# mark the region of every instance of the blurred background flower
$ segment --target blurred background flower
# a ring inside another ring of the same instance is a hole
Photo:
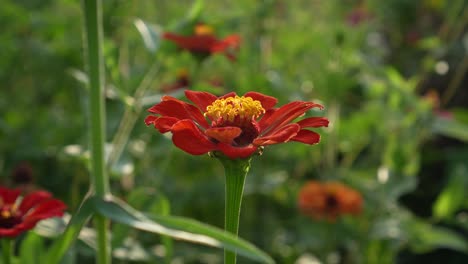
[[[298,205],[301,212],[317,220],[323,219],[333,221],[338,217],[349,214],[350,215],[357,215],[362,212],[363,203],[363,199],[360,193],[349,187],[338,182],[325,182],[323,183],[315,181],[309,181],[304,184],[299,193],[298,198]]]
[[[63,215],[66,205],[61,201],[53,198],[50,193],[43,191],[36,191],[21,197],[20,196],[21,191],[18,189],[8,189],[0,186],[0,238],[7,237],[16,237],[26,231],[34,228],[37,223],[42,220],[53,217],[58,217]]]

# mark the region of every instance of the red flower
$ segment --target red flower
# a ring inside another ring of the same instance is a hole
[[[185,36],[176,34],[169,32],[163,33],[163,38],[171,41],[181,48],[189,51],[196,54],[209,55],[217,53],[222,53],[230,59],[235,61],[235,56],[232,52],[239,48],[240,40],[240,36],[233,34],[226,37],[222,39],[218,39],[213,33],[212,28],[204,24],[198,24],[195,28],[194,35],[190,36]]]
[[[333,221],[340,215],[349,214],[359,214],[362,210],[362,204],[363,202],[360,193],[338,182],[330,182],[322,183],[314,181],[310,181],[302,187],[299,193],[298,201],[298,205],[301,212],[315,219],[325,219]]]
[[[366,21],[371,20],[372,16],[369,12],[365,6],[358,6],[354,8],[347,14],[346,18],[346,22],[351,26],[356,26]]]
[[[153,114],[146,117],[145,122],[148,125],[152,124],[161,133],[171,132],[174,144],[181,149],[193,155],[199,155],[214,151],[219,152],[230,158],[246,158],[257,152],[259,147],[291,141],[296,141],[308,144],[315,144],[319,142],[320,135],[307,129],[318,127],[328,126],[328,119],[321,117],[310,117],[297,122],[291,122],[296,118],[303,115],[307,110],[317,107],[323,109],[321,105],[311,102],[295,101],[278,108],[274,108],[277,102],[276,98],[255,92],[249,92],[239,98],[233,91],[221,97],[205,92],[199,92],[186,90],[184,95],[195,104],[190,104],[169,96],[164,96],[159,104],[154,105],[148,111]]]
[[[59,200],[53,199],[50,193],[43,191],[37,191],[18,199],[20,196],[20,190],[16,189],[9,189],[0,187],[0,238],[5,237],[15,237],[24,232],[33,228],[39,221],[44,219],[63,215],[63,211],[66,209],[66,205]]]

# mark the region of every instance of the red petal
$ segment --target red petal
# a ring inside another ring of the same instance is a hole
[[[206,107],[213,103],[217,98],[216,96],[210,93],[206,92],[200,92],[196,91],[186,90],[185,93],[186,97],[194,103],[202,112],[206,112]]]
[[[15,237],[22,233],[24,231],[13,228],[0,228],[0,237]]]
[[[269,110],[270,109],[276,105],[278,101],[277,99],[271,96],[269,96],[256,92],[249,92],[244,95],[246,97],[250,97],[255,100],[257,100],[261,102],[262,106],[265,110]]]
[[[263,117],[259,122],[260,128],[262,135],[268,135],[274,133],[276,129],[280,128],[293,120],[298,117],[302,115],[308,110],[315,107],[319,107],[323,108],[321,105],[310,102],[294,101],[283,106],[278,109],[272,114],[266,117],[267,118]]]
[[[19,210],[24,214],[28,212],[31,208],[51,198],[52,196],[51,194],[45,191],[36,191],[26,196],[22,201],[19,207]]]
[[[163,33],[163,38],[170,40],[177,44],[181,48],[196,52],[207,52],[211,53],[214,45],[216,45],[218,40],[215,37],[211,35],[189,36],[183,36],[175,34],[169,32]]]
[[[303,129],[298,132],[296,136],[291,139],[291,140],[304,143],[307,144],[311,144],[311,145],[319,143],[320,139],[320,135],[317,133],[309,130],[305,130]]]
[[[173,125],[171,130],[173,134],[172,138],[173,142],[176,146],[190,154],[195,155],[199,155],[204,154],[213,150],[216,148],[216,145],[205,136],[195,124],[192,120],[182,120]]]
[[[154,122],[154,127],[161,133],[165,133],[171,131],[172,126],[179,121],[180,121],[179,119],[172,117],[160,117],[155,121]]]
[[[61,201],[56,199],[50,199],[44,202],[43,202],[31,210],[30,209],[29,213],[24,216],[24,221],[27,223],[34,223],[40,220],[53,217],[61,216],[63,215],[63,211],[66,209],[66,205]]]
[[[0,194],[1,200],[0,202],[3,202],[3,204],[14,204],[21,192],[19,189],[9,189],[1,187],[0,188]]]
[[[217,127],[215,128],[209,128],[205,130],[205,135],[206,135],[219,141],[224,143],[231,144],[233,140],[239,136],[242,132],[241,128],[235,127]]]
[[[296,123],[298,124],[302,127],[300,128],[315,127],[328,127],[329,121],[327,118],[321,117],[309,117],[311,118],[306,118]]]
[[[155,123],[153,122],[159,118],[160,117],[150,115],[146,117],[144,121],[147,126],[150,126],[148,125]]]
[[[218,98],[219,99],[223,99],[231,97],[235,97],[236,95],[236,93],[234,92],[230,92]]]
[[[271,116],[272,115],[277,111],[277,108],[272,108],[268,110],[267,110],[263,116],[262,115],[261,120],[266,119],[264,120],[268,120]],[[261,122],[260,120],[259,122]]]
[[[181,120],[184,119],[190,119],[195,121],[199,124],[204,127],[208,127],[208,124],[205,118],[197,107],[172,97],[166,96],[161,103],[155,105],[148,110],[149,112],[157,114],[164,116],[176,118]]]
[[[220,151],[225,155],[230,158],[234,159],[239,158],[247,158],[249,157],[257,151],[258,147],[257,147],[253,145],[249,145],[242,147],[235,147],[229,144],[222,143],[218,143],[217,148]]]
[[[230,48],[235,49],[239,47],[240,41],[240,36],[239,36],[235,34],[227,36],[225,38],[212,44],[214,45],[211,47],[211,51],[214,52],[222,52]]]
[[[288,141],[298,133],[300,129],[300,125],[293,123],[295,124],[290,124],[282,127],[279,129],[275,131],[275,133],[268,136],[260,137],[254,140],[253,144],[258,146],[269,145],[287,142]]]

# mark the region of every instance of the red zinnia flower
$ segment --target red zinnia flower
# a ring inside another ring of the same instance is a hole
[[[61,200],[53,199],[50,193],[43,191],[36,191],[19,199],[21,190],[15,189],[9,189],[0,187],[0,237],[15,237],[24,232],[33,228],[40,220],[63,215],[63,212],[66,208],[66,206]]]
[[[287,142],[291,140],[314,145],[320,141],[320,135],[307,129],[318,127],[328,126],[328,119],[321,117],[310,117],[297,122],[291,122],[296,118],[303,115],[307,110],[317,107],[323,109],[321,105],[311,102],[295,101],[278,108],[274,108],[277,102],[276,98],[256,92],[249,92],[239,98],[233,91],[221,97],[205,92],[199,92],[186,90],[184,95],[195,104],[190,104],[169,96],[164,96],[159,104],[155,105],[148,110],[152,115],[147,116],[144,122],[148,125],[152,124],[161,133],[171,132],[174,144],[181,149],[193,155],[199,155],[214,151],[222,153],[230,158],[246,158],[257,152],[259,148],[263,146]]]
[[[222,39],[218,39],[213,33],[212,28],[204,24],[199,24],[195,26],[194,35],[190,36],[185,36],[176,34],[169,32],[163,33],[163,38],[171,41],[181,48],[189,51],[196,54],[208,55],[218,53],[222,53],[230,59],[235,61],[235,55],[232,53],[239,47],[240,41],[240,36],[233,34],[226,37]]]
[[[346,214],[357,214],[361,212],[363,202],[360,193],[338,182],[330,182],[322,183],[314,181],[309,181],[300,190],[298,198],[298,205],[301,212],[315,219],[321,219],[334,220],[339,216]]]

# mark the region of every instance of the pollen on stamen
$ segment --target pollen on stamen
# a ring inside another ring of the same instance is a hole
[[[265,113],[265,109],[262,106],[260,101],[252,99],[251,97],[243,97],[235,96],[216,100],[210,105],[206,109],[205,115],[215,121],[219,121],[220,120],[231,123],[239,121],[240,122],[249,121],[253,119],[258,118],[261,114]]]

